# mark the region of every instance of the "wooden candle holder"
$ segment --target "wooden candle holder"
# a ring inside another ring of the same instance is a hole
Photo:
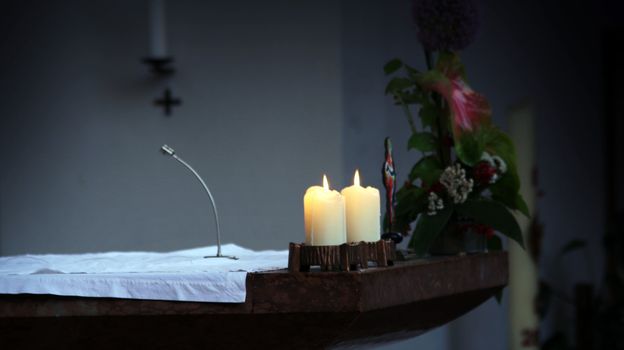
[[[396,247],[394,241],[387,241],[383,239],[375,242],[363,242],[330,246],[312,246],[301,243],[290,243],[289,248],[289,255],[288,268],[289,272],[309,272],[311,266],[320,266],[321,271],[329,271],[333,270],[348,271],[363,269],[368,268],[368,261],[376,262],[377,267],[383,267],[392,266],[396,256]]]

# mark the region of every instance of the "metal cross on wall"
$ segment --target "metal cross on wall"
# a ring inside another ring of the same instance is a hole
[[[154,99],[154,104],[164,108],[165,115],[170,116],[172,111],[172,107],[176,106],[180,106],[182,104],[182,100],[179,98],[173,97],[171,90],[167,87],[164,92],[164,96],[155,100]]]

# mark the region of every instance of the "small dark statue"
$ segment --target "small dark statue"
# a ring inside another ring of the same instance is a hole
[[[402,241],[403,237],[400,233],[392,232],[392,228],[394,224],[395,217],[396,195],[396,173],[392,153],[392,146],[390,138],[388,137],[384,141],[385,151],[385,159],[382,168],[382,177],[384,186],[386,193],[386,216],[384,222],[384,232],[381,237],[384,239],[391,239],[397,244]]]

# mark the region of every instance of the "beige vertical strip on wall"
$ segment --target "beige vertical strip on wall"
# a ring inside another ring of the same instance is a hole
[[[510,350],[538,349],[538,318],[535,310],[534,301],[537,293],[538,281],[537,266],[530,256],[529,252],[524,250],[516,242],[509,240],[509,262],[510,266],[509,289],[509,298]],[[536,202],[536,190],[532,181],[532,175],[535,162],[536,146],[534,118],[531,105],[525,104],[510,110],[509,119],[510,136],[515,144],[518,171],[521,183],[521,193],[525,200],[532,216],[535,212]],[[528,250],[528,237],[531,220],[519,213],[515,213],[522,229],[525,246]]]

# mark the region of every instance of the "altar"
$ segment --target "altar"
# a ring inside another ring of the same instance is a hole
[[[53,345],[65,348],[87,348],[108,349],[112,347],[139,348],[244,348],[252,344],[258,348],[310,349],[389,342],[416,336],[455,319],[492,297],[506,285],[508,280],[507,252],[491,252],[470,255],[430,258],[396,262],[394,266],[347,272],[309,272],[291,273],[286,270],[255,272],[247,273],[245,281],[246,295],[243,303],[195,302],[21,294],[0,296],[0,332],[4,343],[14,348],[33,348]]]

